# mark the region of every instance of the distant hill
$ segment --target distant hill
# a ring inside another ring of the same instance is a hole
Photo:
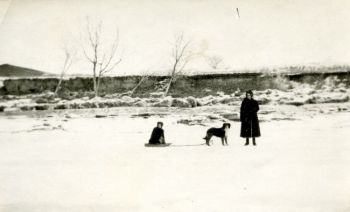
[[[36,70],[22,67],[10,65],[8,64],[2,64],[4,65],[0,65],[0,77],[33,77],[38,76],[53,75],[49,73]]]

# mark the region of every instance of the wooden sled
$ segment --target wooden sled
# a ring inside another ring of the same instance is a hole
[[[153,144],[145,143],[145,147],[166,147],[171,145],[171,143],[159,144]]]

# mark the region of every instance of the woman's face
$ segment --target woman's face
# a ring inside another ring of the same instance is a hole
[[[252,95],[249,93],[247,93],[246,96],[248,99],[252,99]]]

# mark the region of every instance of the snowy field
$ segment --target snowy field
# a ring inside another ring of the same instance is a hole
[[[257,146],[244,146],[244,140],[239,137],[239,122],[233,122],[229,137],[229,146],[223,147],[219,139],[214,139],[214,145],[210,147],[203,145],[203,138],[207,127],[221,126],[222,120],[213,120],[202,125],[189,125],[177,123],[179,119],[192,118],[203,111],[192,109],[171,111],[144,117],[132,115],[146,112],[139,108],[89,110],[8,114],[0,114],[0,212],[65,211],[165,211],[169,212],[190,211],[213,211],[310,212],[350,212],[350,206],[350,132],[350,112],[327,113],[325,108],[321,113],[297,107],[285,107],[281,114],[295,110],[291,115],[297,120],[274,120],[261,122],[262,137],[257,140]],[[158,120],[164,122],[166,141],[174,144],[166,148],[145,148],[144,144],[148,139],[153,128]],[[95,118],[96,114],[108,114],[102,118]]]

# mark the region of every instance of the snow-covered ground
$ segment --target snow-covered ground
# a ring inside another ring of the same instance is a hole
[[[350,113],[339,110],[326,110],[337,106],[312,105],[312,110],[305,107],[285,106],[279,107],[276,113],[283,114],[288,113],[297,120],[267,119],[261,123],[262,137],[257,139],[258,146],[244,146],[244,140],[239,137],[239,122],[233,122],[229,137],[229,146],[221,146],[219,139],[214,139],[214,145],[210,147],[203,145],[202,139],[208,126],[220,126],[223,120],[211,118],[202,125],[189,125],[178,123],[179,120],[200,118],[206,114],[216,114],[218,108],[162,109],[127,108],[19,113],[0,115],[0,212],[49,211],[170,211],[228,211],[309,212],[350,211],[350,144],[349,140]],[[157,120],[164,121],[166,141],[174,144],[166,148],[148,148],[144,147]],[[269,108],[262,107],[262,118]],[[347,108],[350,104],[338,104]],[[96,114],[107,117],[95,118]],[[229,112],[229,107],[220,110]],[[274,113],[266,113],[269,117]]]

